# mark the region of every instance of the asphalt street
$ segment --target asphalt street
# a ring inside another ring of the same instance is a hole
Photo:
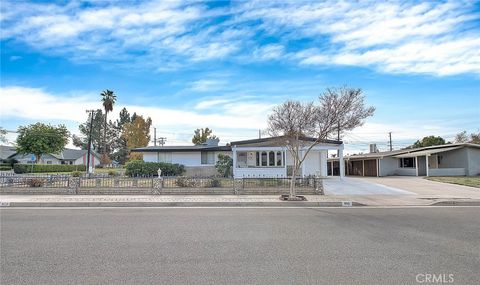
[[[288,208],[270,209],[230,208],[224,209],[172,208],[60,209],[0,209],[0,226],[1,284],[265,284],[426,284],[427,274],[442,276],[444,284],[476,284],[480,278],[480,208],[430,207],[426,208],[336,208],[296,209]]]

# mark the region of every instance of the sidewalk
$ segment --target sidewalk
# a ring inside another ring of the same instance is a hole
[[[463,197],[451,197],[445,198],[420,195],[401,195],[397,196],[387,195],[368,195],[362,196],[358,195],[342,196],[307,195],[307,201],[297,202],[285,201],[281,201],[278,195],[194,195],[187,196],[181,195],[140,195],[136,196],[130,195],[12,195],[0,195],[0,206],[3,207],[230,207],[327,207],[334,207],[349,206],[349,203],[344,206],[344,202],[351,202],[351,206],[419,206],[442,205],[463,205],[480,206],[480,199],[467,198]]]

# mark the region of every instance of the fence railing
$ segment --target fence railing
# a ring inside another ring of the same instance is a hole
[[[243,190],[248,191],[258,190],[259,191],[273,189],[288,190],[291,182],[291,178],[242,178],[238,179],[218,177],[187,177],[183,176],[149,177],[100,176],[83,177],[75,177],[68,175],[15,175],[13,176],[0,176],[0,188],[60,188],[79,189],[106,188],[113,189],[117,188],[122,189],[154,189],[159,190],[151,192],[159,193],[163,189],[192,189],[231,190],[235,193]],[[323,193],[323,184],[321,178],[312,177],[295,179],[295,186],[297,190],[313,191],[320,194]]]

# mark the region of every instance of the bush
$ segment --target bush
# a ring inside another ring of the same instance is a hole
[[[211,183],[211,187],[220,187],[221,185],[221,181],[217,178],[212,178]]]
[[[222,154],[218,154],[218,160],[215,165],[216,170],[217,170],[222,177],[232,177],[233,175],[233,160],[230,156]]]
[[[40,178],[29,178],[26,180],[26,184],[30,187],[42,187],[44,184],[44,180]]]
[[[8,165],[0,165],[0,171],[7,171],[12,169],[12,167]]]
[[[126,164],[126,168],[125,175],[133,177],[138,176],[157,176],[158,170],[160,168],[162,172],[162,176],[177,176],[182,175],[185,171],[185,167],[179,164],[163,163],[146,162],[139,160],[135,160]]]
[[[82,174],[82,172],[80,171],[73,171],[71,175],[74,177],[80,177]]]
[[[118,174],[118,172],[114,170],[109,170],[108,172],[108,176],[117,176]]]
[[[66,172],[81,171],[85,171],[87,166],[83,165],[66,165],[60,164],[56,165],[46,164],[15,164],[13,168],[15,173],[19,174],[32,172],[34,173],[57,172]]]

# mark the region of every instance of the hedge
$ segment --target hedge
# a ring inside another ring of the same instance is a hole
[[[58,172],[66,172],[81,171],[85,171],[87,166],[83,165],[67,165],[61,164],[57,165],[51,164],[15,164],[13,168],[15,173],[19,174],[24,173],[31,173],[31,172],[35,173]]]
[[[167,163],[162,163],[146,162],[139,160],[134,160],[126,164],[126,169],[125,174],[132,177],[139,176],[157,176],[158,171],[159,167],[162,171],[162,176],[177,176],[182,175],[185,171],[184,165]]]

